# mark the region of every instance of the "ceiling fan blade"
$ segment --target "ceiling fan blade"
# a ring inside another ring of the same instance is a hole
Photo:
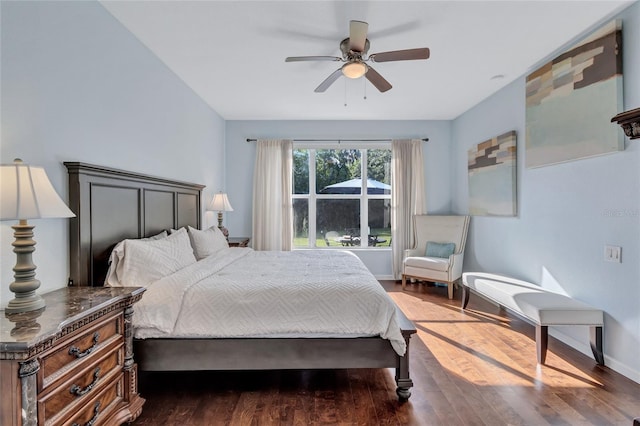
[[[318,86],[314,91],[314,92],[319,93],[325,92],[342,74],[342,69],[340,68],[335,71]]]
[[[429,48],[415,48],[417,49],[412,49],[391,51],[372,54],[368,57],[375,62],[401,61],[406,60],[422,60],[430,58],[430,52]]]
[[[330,56],[304,56],[300,57],[287,57],[284,62],[312,61],[342,61],[342,58],[338,57]]]
[[[351,20],[350,23],[349,49],[353,51],[364,52],[367,36],[368,27],[368,23],[361,21]]]
[[[369,66],[366,74],[365,75],[368,80],[381,92],[385,92],[391,89],[392,85],[377,72],[373,68]]]

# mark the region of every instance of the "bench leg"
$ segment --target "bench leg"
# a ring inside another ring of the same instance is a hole
[[[598,365],[605,366],[603,351],[603,328],[600,326],[591,326],[590,329],[590,345],[595,359]]]
[[[546,359],[546,355],[548,344],[548,326],[536,325],[536,340],[537,360],[539,364],[544,364]]]
[[[469,301],[470,290],[465,286],[467,285],[463,285],[461,286],[462,290],[462,294],[461,305],[462,309],[464,309],[466,308]]]

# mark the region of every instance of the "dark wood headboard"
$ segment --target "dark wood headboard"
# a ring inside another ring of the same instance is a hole
[[[69,207],[77,216],[70,220],[70,272],[71,286],[102,286],[108,267],[108,258],[115,244],[126,238],[140,238],[150,236],[171,228],[175,229],[189,225],[200,229],[201,222],[201,193],[204,185],[182,182],[115,169],[77,162],[65,162],[68,171],[69,183]]]

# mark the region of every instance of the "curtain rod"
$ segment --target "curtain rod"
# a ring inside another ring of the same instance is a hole
[[[378,142],[385,141],[389,142],[393,140],[386,137],[386,139],[294,139],[293,142]],[[245,142],[255,142],[258,140],[255,138],[247,138]],[[427,138],[419,139],[426,142],[430,140]],[[411,138],[404,138],[407,139],[413,139]]]

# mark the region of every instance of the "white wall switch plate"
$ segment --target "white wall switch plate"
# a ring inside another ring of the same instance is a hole
[[[604,260],[607,261],[612,262],[621,263],[621,247],[617,246],[613,246],[605,245],[604,252]]]

